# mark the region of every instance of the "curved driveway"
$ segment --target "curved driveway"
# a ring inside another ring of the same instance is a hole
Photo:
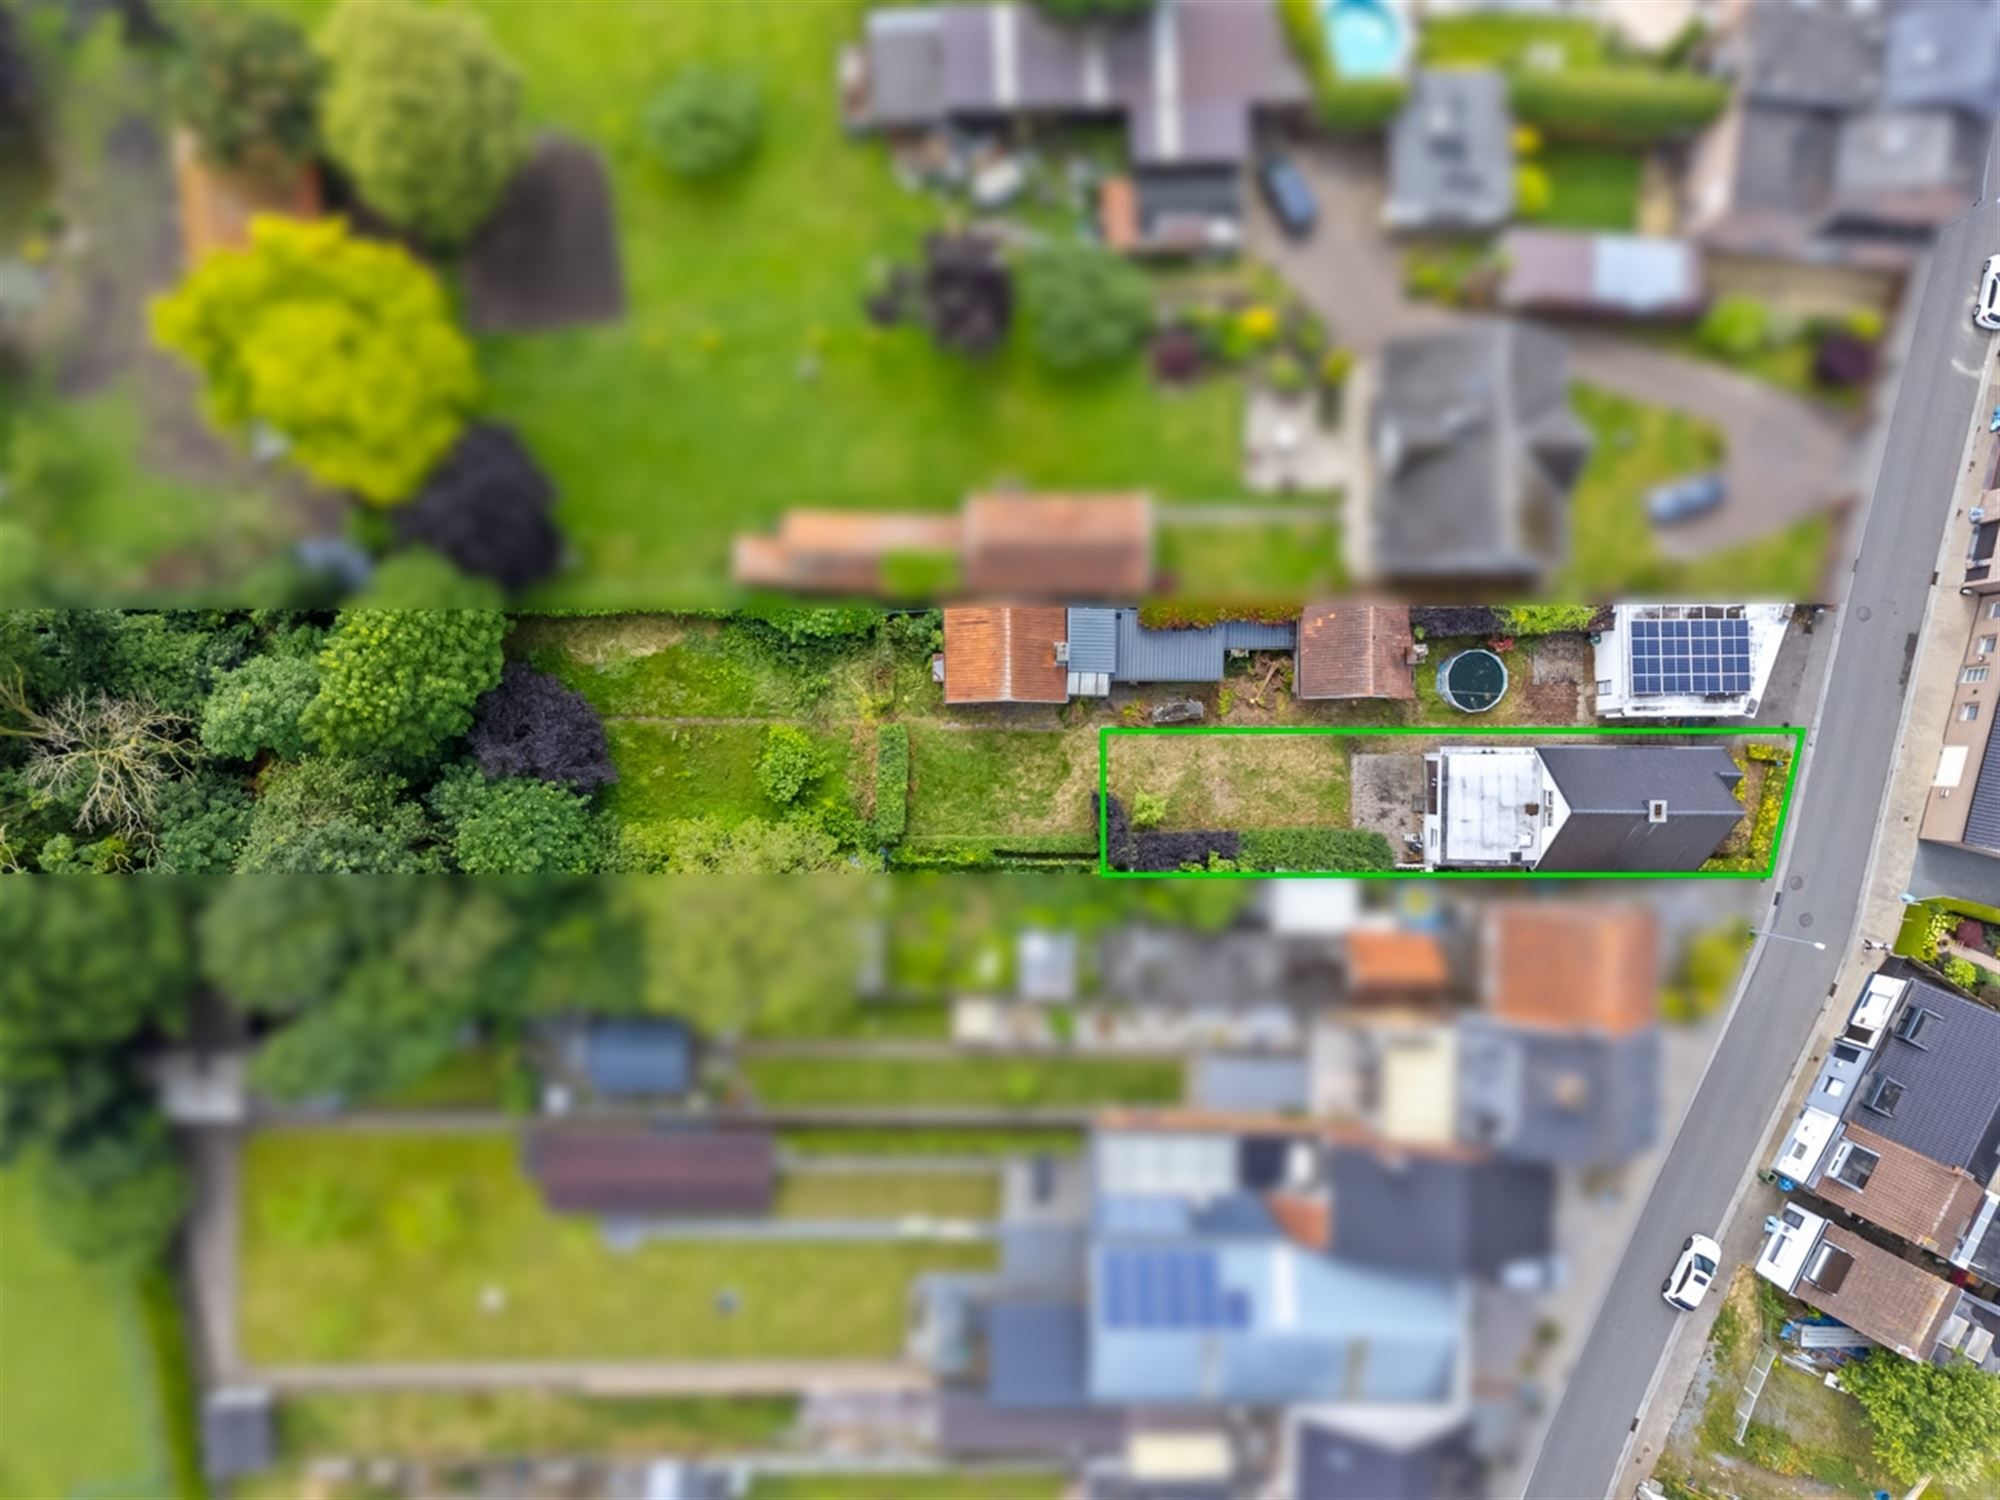
[[[1725,433],[1731,501],[1710,517],[1660,536],[1661,548],[1671,555],[1695,556],[1761,536],[1821,512],[1854,489],[1850,436],[1838,417],[1818,404],[1703,360],[1684,357],[1611,332],[1567,327],[1574,377],[1644,403],[1681,410]],[[1309,242],[1297,244],[1283,234],[1258,196],[1249,221],[1249,249],[1275,269],[1333,329],[1339,342],[1365,355],[1397,336],[1447,327],[1469,314],[1406,298],[1402,285],[1401,249],[1381,226],[1385,153],[1376,145],[1318,142],[1287,147],[1320,199],[1320,227]]]

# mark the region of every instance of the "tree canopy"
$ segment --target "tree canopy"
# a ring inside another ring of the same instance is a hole
[[[508,662],[499,683],[479,700],[468,741],[480,767],[488,777],[533,777],[589,792],[616,781],[603,722],[588,700],[556,678],[519,662]]]
[[[1023,266],[1020,279],[1031,344],[1041,363],[1058,372],[1079,372],[1112,364],[1133,354],[1153,324],[1151,287],[1144,273],[1109,251],[1082,245],[1053,245],[1032,253]]]
[[[205,4],[184,14],[181,32],[182,54],[173,73],[175,107],[196,138],[204,156],[221,167],[281,173],[311,158],[317,146],[317,107],[325,69],[302,31],[284,16],[240,3]]]
[[[491,581],[512,593],[553,575],[562,555],[562,537],[551,516],[555,498],[553,484],[510,429],[481,422],[468,427],[440,465],[429,475],[416,497],[392,512],[396,535],[406,544],[429,548],[468,574]]]
[[[253,220],[249,248],[213,254],[152,307],[153,334],[161,346],[185,358],[203,378],[207,414],[223,430],[240,433],[260,424],[284,439],[289,456],[317,480],[382,505],[405,499],[452,445],[479,387],[472,349],[453,322],[438,278],[400,247],[351,237],[341,219],[308,222],[267,217]]]
[[[1954,1487],[1968,1487],[2000,1470],[2000,1377],[1990,1376],[1971,1364],[1957,1361],[1944,1367],[1902,1358],[1886,1351],[1879,1351],[1844,1368],[1841,1382],[1863,1404],[1873,1429],[1875,1456],[1900,1483],[1912,1484],[1927,1475]]]
[[[402,610],[363,608],[343,612],[320,657],[321,688],[302,719],[308,734],[327,755],[335,757],[376,757],[402,764],[420,762],[431,756],[445,740],[464,733],[471,726],[474,703],[501,678],[506,617],[498,611],[464,609]]]
[[[433,790],[430,802],[449,830],[454,863],[468,874],[591,874],[597,869],[602,856],[603,832],[587,798],[554,783],[532,778],[488,779],[475,764],[454,768]]]
[[[479,18],[461,12],[391,0],[346,0],[327,22],[317,40],[333,71],[322,109],[322,127],[330,154],[350,174],[364,202],[395,224],[430,243],[448,246],[462,242],[487,219],[528,147],[521,111],[522,79],[518,69],[497,49]]]

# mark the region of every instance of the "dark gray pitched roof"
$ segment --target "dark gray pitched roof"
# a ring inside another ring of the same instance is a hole
[[[1330,1429],[1308,1418],[1299,1423],[1289,1500],[1474,1500],[1483,1493],[1480,1464],[1474,1445],[1471,1419],[1422,1443],[1402,1449],[1366,1438],[1353,1431]]]
[[[1590,437],[1568,402],[1568,346],[1548,331],[1517,323],[1477,322],[1394,340],[1382,352],[1370,421],[1376,473],[1366,523],[1375,531],[1373,551],[1386,577],[1412,579],[1453,577],[1534,580],[1567,552],[1569,495],[1590,451]]]
[[[999,1406],[977,1394],[948,1391],[938,1399],[938,1447],[949,1455],[1022,1456],[1046,1460],[1051,1454],[1080,1458],[1120,1451],[1126,1440],[1127,1414],[1120,1408],[1079,1407],[1015,1408]]]
[[[1086,1317],[1081,1303],[1066,1301],[999,1302],[988,1309],[988,1400],[1002,1408],[1053,1408],[1077,1406],[1085,1402]]]
[[[1990,3],[1945,3],[1933,2],[1905,5],[1888,19],[1884,57],[1883,102],[1898,107],[1942,106],[1988,114],[2000,108],[2000,8]]]
[[[1699,868],[1747,812],[1732,791],[1743,775],[1726,750],[1716,746],[1644,745],[1547,746],[1539,754],[1570,811],[1537,866],[1541,870],[1619,871],[1624,870],[1687,871]],[[1647,807],[1656,799],[1667,803],[1664,821],[1652,822]]]
[[[2000,1169],[2000,1012],[1962,997],[1913,972],[1910,987],[1896,1021],[1878,1048],[1873,1063],[1856,1088],[1847,1116],[1872,1131],[1949,1167],[1962,1167],[1984,1184]],[[1931,1012],[1914,1044],[1898,1034],[1905,1015],[1915,1006]],[[1903,1086],[1889,1113],[1872,1106],[1879,1080],[1888,1078]]]
[[[661,1016],[598,1020],[586,1024],[578,1039],[576,1061],[596,1092],[611,1098],[685,1093],[693,1081],[693,1041],[686,1024],[674,1018]]]
[[[1548,1165],[1498,1160],[1473,1161],[1417,1154],[1396,1155],[1364,1147],[1340,1147],[1332,1157],[1332,1255],[1366,1264],[1428,1272],[1491,1275],[1513,1262],[1542,1259],[1552,1253],[1555,1177]]]
[[[1989,737],[1982,757],[1962,839],[1964,844],[2000,852],[2000,733],[1992,733]]]
[[[1744,94],[1752,100],[1825,110],[1862,108],[1877,96],[1882,84],[1884,46],[1887,29],[1879,4],[1860,5],[1850,0],[1823,0],[1810,4],[1792,0],[1760,0],[1748,7],[1745,35],[1747,57],[1741,82]]]
[[[1505,1159],[1562,1165],[1607,1164],[1625,1160],[1652,1145],[1659,1130],[1660,1051],[1656,1028],[1618,1038],[1513,1026],[1481,1016],[1469,1016],[1460,1024],[1459,1133],[1468,1142],[1487,1145]]]
[[[1405,104],[1390,131],[1388,215],[1391,225],[1409,228],[1456,225],[1497,227],[1512,213],[1515,171],[1510,144],[1512,125],[1505,78],[1496,70],[1451,69],[1419,72],[1412,81]]]

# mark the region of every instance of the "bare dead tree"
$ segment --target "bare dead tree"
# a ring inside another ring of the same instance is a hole
[[[21,777],[28,790],[77,807],[75,826],[80,832],[111,828],[131,835],[147,831],[155,816],[160,792],[176,774],[194,769],[199,752],[190,722],[142,698],[116,698],[104,693],[70,692],[45,709],[34,708],[18,675],[0,682],[0,714],[10,721],[0,726],[0,734],[28,740],[30,749]]]

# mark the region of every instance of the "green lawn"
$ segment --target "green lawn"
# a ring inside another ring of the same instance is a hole
[[[73,1496],[165,1497],[175,1492],[161,1438],[160,1397],[137,1286],[133,1277],[82,1266],[46,1237],[30,1166],[17,1166],[0,1173],[0,1386],[0,1495],[12,1500],[60,1500]]]
[[[862,1173],[790,1173],[781,1181],[776,1210],[781,1216],[804,1219],[894,1219],[912,1215],[969,1219],[992,1219],[998,1216],[1000,1201],[999,1178],[992,1172],[900,1172],[885,1166],[885,1171]]]
[[[865,0],[775,6],[759,0],[672,6],[520,4],[513,0],[474,0],[499,44],[523,66],[531,119],[582,137],[605,153],[616,194],[629,314],[618,326],[482,341],[491,410],[519,427],[563,494],[559,511],[582,564],[544,596],[568,604],[696,603],[723,595],[730,535],[767,525],[789,505],[954,508],[966,491],[1006,478],[1038,486],[1150,487],[1165,497],[1209,499],[1238,493],[1241,386],[1215,380],[1172,395],[1156,393],[1139,361],[1103,380],[1057,380],[1034,366],[1018,339],[989,362],[941,355],[918,330],[874,331],[860,308],[874,267],[915,254],[923,235],[946,218],[945,204],[899,186],[880,144],[854,141],[839,125],[835,70],[840,48],[861,38]],[[743,171],[718,185],[689,185],[670,176],[643,139],[649,98],[679,69],[694,63],[745,69],[760,83],[766,115],[759,154]],[[317,18],[328,0],[292,0],[291,8]],[[816,356],[818,377],[801,378],[801,359]]]
[[[900,1354],[910,1278],[929,1270],[980,1270],[992,1265],[991,1247],[923,1244],[651,1243],[622,1253],[608,1248],[593,1220],[548,1214],[519,1166],[517,1141],[505,1136],[413,1135],[301,1130],[258,1133],[244,1160],[241,1325],[246,1357],[264,1363],[588,1357],[671,1360],[774,1358],[884,1359]],[[480,1304],[486,1288],[499,1288],[505,1307],[489,1313]],[[737,1295],[734,1313],[716,1305],[724,1291]]]
[[[1572,499],[1572,557],[1554,591],[1557,597],[1609,597],[1637,593],[1767,597],[1798,601],[1813,599],[1820,589],[1832,528],[1825,515],[1816,515],[1772,535],[1689,562],[1670,561],[1661,554],[1645,511],[1645,495],[1655,485],[1715,468],[1725,455],[1719,432],[1680,412],[1641,405],[1598,388],[1580,384],[1572,388],[1577,410],[1594,436],[1593,453]]]
[[[1350,821],[1349,763],[1353,742],[1345,736],[1323,733],[1241,735],[1173,734],[1118,735],[1108,738],[1108,777],[1111,791],[1129,810],[1140,792],[1163,796],[1167,805],[1161,827],[1178,831],[1292,826],[1345,827]]]
[[[1567,143],[1549,143],[1526,162],[1539,166],[1548,176],[1552,193],[1548,205],[1538,212],[1521,214],[1522,221],[1547,227],[1632,232],[1637,222],[1643,159],[1636,151]]]
[[[1001,730],[949,730],[917,723],[911,728],[911,795],[908,836],[1033,834],[1087,831],[1090,825],[1090,793],[1095,790],[1097,771],[1097,734],[1089,729],[1044,733]]]
[[[562,678],[605,714],[665,717],[780,718],[796,716],[807,708],[812,696],[794,675],[767,654],[759,654],[740,632],[706,620],[674,615],[624,615],[578,619],[528,618],[517,623],[509,642],[510,652]]]
[[[768,1107],[922,1107],[1000,1108],[1033,1106],[1058,1108],[1179,1103],[1183,1092],[1182,1066],[1177,1061],[1115,1057],[1060,1056],[1000,1059],[967,1054],[935,1057],[856,1057],[752,1056],[743,1060],[741,1072],[760,1102]]]
[[[1301,601],[1345,589],[1345,577],[1338,530],[1332,522],[1307,518],[1254,525],[1220,525],[1173,522],[1170,513],[1159,532],[1159,565],[1174,593],[1195,598],[1271,598]]]
[[[585,1453],[602,1457],[736,1452],[770,1446],[781,1440],[796,1421],[798,1401],[787,1397],[592,1397],[552,1391],[507,1390],[478,1392],[404,1390],[367,1392],[305,1392],[287,1396],[280,1405],[281,1454],[290,1463],[326,1456],[389,1455],[407,1459],[453,1459]]]

